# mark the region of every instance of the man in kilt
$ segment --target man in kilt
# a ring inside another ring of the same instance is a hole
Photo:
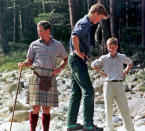
[[[50,108],[53,107],[57,107],[58,105],[58,94],[56,86],[56,78],[55,76],[59,73],[60,73],[67,63],[68,57],[68,56],[62,44],[58,41],[51,37],[51,27],[49,22],[47,21],[40,21],[37,25],[37,31],[40,38],[32,42],[29,48],[27,55],[27,59],[23,62],[18,63],[18,68],[30,67],[32,64],[34,67],[32,76],[30,77],[29,84],[29,96],[28,94],[29,103],[33,110],[30,113],[30,125],[31,131],[35,131],[36,129],[39,113],[41,106],[43,111],[42,116],[43,131],[47,131],[49,130],[50,116]],[[60,65],[57,69],[56,66],[57,57],[60,57],[62,60]],[[46,81],[46,85],[44,85],[44,82],[40,80],[44,77]]]

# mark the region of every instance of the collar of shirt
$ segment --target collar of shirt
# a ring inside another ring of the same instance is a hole
[[[110,54],[109,52],[107,55],[107,58],[113,58]],[[118,52],[115,57],[119,56]]]
[[[53,40],[52,36],[47,44],[43,39],[39,39],[39,41],[43,44],[49,45],[52,44]]]
[[[84,16],[90,24],[91,26],[93,24],[90,20],[88,16],[86,15]]]

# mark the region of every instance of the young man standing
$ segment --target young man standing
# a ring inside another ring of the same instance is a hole
[[[90,46],[91,41],[90,37],[91,25],[99,22],[103,19],[107,19],[108,18],[108,14],[106,10],[103,5],[99,4],[94,4],[89,11],[89,13],[77,22],[72,32],[70,40],[70,46],[69,65],[72,73],[71,78],[72,82],[71,87],[72,85],[72,93],[70,101],[68,115],[67,126],[67,131],[70,131],[83,128],[84,131],[101,131],[104,129],[100,128],[97,128],[97,127],[93,125],[94,103],[94,90],[91,83],[86,62],[88,57]],[[83,99],[83,122],[84,120],[83,126],[79,124],[77,124],[77,118],[81,99]]]
[[[55,75],[56,75],[61,72],[61,71],[65,66],[67,64],[68,56],[62,44],[58,41],[53,38],[52,37],[50,31],[52,30],[48,21],[40,21],[37,25],[37,29],[40,39],[37,40],[32,42],[29,48],[27,55],[27,59],[23,62],[18,63],[18,67],[20,68],[29,67],[33,64],[34,68],[32,76],[30,79],[29,84],[29,104],[32,106],[33,110],[30,114],[30,125],[31,131],[35,131],[36,129],[39,113],[41,106],[43,111],[42,117],[43,131],[49,131],[50,115],[50,108],[53,107],[57,107],[58,105],[58,95],[57,91]],[[62,61],[59,67],[57,69],[56,66],[57,57],[61,57]],[[44,84],[45,80],[47,82],[45,86]]]
[[[107,126],[107,131],[114,131],[112,119],[113,111],[113,106],[114,100],[115,100],[119,108],[124,121],[125,125],[127,131],[134,131],[134,128],[131,119],[125,93],[125,88],[122,82],[126,75],[128,73],[132,66],[132,61],[130,58],[123,54],[117,53],[118,45],[118,41],[116,38],[112,37],[107,40],[107,48],[109,53],[106,55],[104,55],[92,62],[92,68],[96,70],[106,77],[105,79],[104,88],[104,99],[105,103],[106,119],[107,123],[106,128]],[[127,66],[125,70],[123,70],[123,64],[126,64]],[[100,68],[103,67],[104,71],[101,71]]]

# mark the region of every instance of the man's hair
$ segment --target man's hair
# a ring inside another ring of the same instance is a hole
[[[106,43],[107,46],[112,44],[118,46],[118,39],[114,37],[112,37],[108,39]]]
[[[45,20],[41,21],[37,23],[37,27],[42,26],[44,30],[48,30],[47,29],[51,30],[51,26],[49,22],[50,21],[43,21]]]
[[[104,15],[107,19],[109,15],[108,14],[105,8],[102,4],[98,3],[93,5],[92,5],[89,11],[90,14],[94,14],[92,13],[96,12],[100,15]]]

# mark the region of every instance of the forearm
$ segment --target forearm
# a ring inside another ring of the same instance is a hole
[[[61,70],[63,70],[68,62],[68,57],[62,60],[60,65],[59,68]]]
[[[100,69],[100,68],[92,66],[92,68],[98,72],[102,75],[106,77],[107,77],[107,74]]]
[[[68,61],[68,58],[64,58],[66,59],[63,59],[59,67],[55,69],[52,73],[52,76],[54,76],[58,74],[63,70],[66,65]]]
[[[127,74],[131,68],[133,64],[129,64],[131,65],[127,65],[126,69],[124,70],[124,74]]]
[[[79,44],[79,37],[75,35],[73,36],[72,37],[73,44],[75,51],[75,52],[80,58],[84,60],[85,54],[85,53],[80,51]]]
[[[30,59],[28,58],[23,62],[18,63],[18,67],[21,68],[25,68],[30,67],[33,63],[34,62]]]
[[[29,67],[32,65],[32,62],[26,60],[26,61],[23,62],[23,67],[26,67],[24,68]]]
[[[77,54],[80,54],[79,42],[79,38],[78,37],[74,35],[75,36],[72,36],[73,45],[75,50]]]

